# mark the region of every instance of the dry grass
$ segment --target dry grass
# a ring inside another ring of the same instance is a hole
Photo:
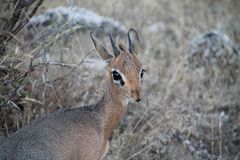
[[[143,51],[141,57],[147,72],[144,78],[143,90],[144,99],[141,104],[130,104],[127,113],[114,134],[109,152],[106,159],[149,159],[200,159],[240,159],[239,153],[240,147],[240,110],[239,106],[240,78],[230,85],[224,81],[220,80],[218,76],[207,76],[203,68],[191,69],[186,58],[190,43],[201,33],[217,30],[225,32],[231,39],[235,43],[236,47],[240,46],[239,21],[237,17],[240,6],[238,0],[224,1],[196,1],[190,0],[178,1],[152,0],[146,1],[142,0],[138,1],[98,1],[92,0],[90,1],[73,1],[76,5],[90,9],[104,16],[110,16],[124,23],[128,28],[132,27],[138,29],[143,45]],[[7,66],[0,74],[1,78],[0,91],[1,106],[0,111],[0,135],[6,136],[38,116],[44,113],[53,111],[58,108],[69,107],[80,104],[81,105],[92,103],[101,96],[104,82],[104,75],[94,68],[87,68],[86,58],[98,58],[87,34],[75,33],[68,45],[63,43],[61,36],[56,40],[56,35],[23,52],[20,45],[25,44],[23,37],[24,33],[20,33],[14,41],[9,42],[8,55],[2,59],[0,65]],[[69,6],[68,1],[45,1],[44,8],[55,7],[60,5]],[[58,63],[46,63],[46,58]]]

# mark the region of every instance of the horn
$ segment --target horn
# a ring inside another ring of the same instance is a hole
[[[115,57],[119,55],[119,51],[115,43],[112,38],[111,34],[109,34],[110,39],[113,51],[113,52],[115,56]]]

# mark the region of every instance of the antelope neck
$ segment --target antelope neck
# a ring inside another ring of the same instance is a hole
[[[127,105],[127,98],[122,94],[121,93],[115,84],[110,80],[108,80],[107,83],[107,88],[102,99],[103,104],[102,107],[104,108],[104,112],[103,116],[104,116],[103,120],[104,132],[104,137],[105,139],[109,139],[114,129],[122,118],[125,112]]]

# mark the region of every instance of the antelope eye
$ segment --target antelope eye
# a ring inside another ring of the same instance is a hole
[[[117,81],[122,79],[120,74],[116,71],[114,71],[112,72],[113,78],[113,79]]]
[[[113,71],[112,74],[113,80],[117,83],[121,84],[123,86],[125,84],[123,80],[122,79],[121,75],[116,71]]]
[[[140,75],[141,78],[143,78],[145,70],[143,68]]]

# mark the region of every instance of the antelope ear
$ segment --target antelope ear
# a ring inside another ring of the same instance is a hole
[[[102,59],[108,62],[114,57],[109,53],[109,52],[103,45],[99,43],[97,39],[92,35],[92,32],[90,32],[90,36],[96,49],[96,50]]]
[[[140,41],[137,33],[136,30],[135,31],[132,27],[128,32],[128,40],[129,52],[133,54],[138,54],[141,50]]]

